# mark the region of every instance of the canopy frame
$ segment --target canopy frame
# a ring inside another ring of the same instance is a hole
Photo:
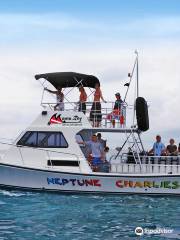
[[[92,75],[83,74],[74,72],[54,72],[56,73],[51,73],[39,74],[35,75],[35,79],[38,80],[42,78],[43,78],[49,82],[57,89],[60,87],[61,88],[68,88],[72,87],[72,88],[80,86],[92,88],[95,88],[96,83],[100,84],[99,79],[96,77]]]

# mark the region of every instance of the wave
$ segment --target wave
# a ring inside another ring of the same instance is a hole
[[[33,195],[37,194],[37,193],[23,192],[17,191],[19,192],[15,191],[17,192],[13,191],[3,190],[0,190],[0,194],[1,194],[5,196],[16,197],[26,196]]]

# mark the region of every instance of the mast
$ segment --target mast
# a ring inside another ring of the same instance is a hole
[[[137,99],[139,96],[139,65],[138,56],[138,52],[139,51],[135,50],[136,58],[136,74],[137,88]]]
[[[129,80],[130,81],[123,85],[127,87],[126,93],[125,94],[124,101],[125,103],[129,90],[134,74],[136,74],[136,87],[135,93],[136,97],[139,97],[139,67],[138,56],[138,52],[139,51],[135,50],[136,57],[134,63],[133,68],[131,73],[128,73]],[[136,70],[136,73],[135,72]]]

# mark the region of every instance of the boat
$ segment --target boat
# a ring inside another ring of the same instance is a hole
[[[129,75],[129,82],[124,85],[127,89],[125,97],[127,96],[134,75],[136,75],[136,97],[134,106],[129,106],[125,101],[119,114],[118,118],[114,120],[116,124],[112,125],[112,117],[114,102],[110,102],[102,103],[102,120],[100,126],[94,126],[89,116],[91,110],[92,102],[86,102],[87,108],[86,113],[78,111],[78,107],[77,102],[72,102],[68,101],[64,103],[65,107],[63,111],[54,110],[55,103],[44,101],[44,89],[47,82],[57,89],[59,85],[62,89],[69,89],[68,93],[75,88],[82,86],[93,91],[96,83],[99,83],[99,79],[92,75],[83,74],[72,72],[62,72],[39,74],[34,77],[42,84],[43,91],[41,104],[43,108],[38,117],[11,143],[4,141],[0,142],[0,146],[6,146],[6,150],[1,151],[0,164],[0,188],[17,189],[32,191],[47,191],[64,193],[119,194],[176,195],[180,194],[180,156],[149,156],[144,149],[141,135],[149,129],[148,105],[145,99],[139,96],[138,63],[138,56],[137,52],[132,72]],[[88,158],[86,146],[79,144],[78,139],[84,141],[88,141],[92,135],[97,133],[117,134],[118,139],[125,137],[124,143],[112,153],[108,160],[104,163],[98,169],[94,169],[91,162]],[[128,111],[132,111],[134,115],[132,124],[128,127]]]

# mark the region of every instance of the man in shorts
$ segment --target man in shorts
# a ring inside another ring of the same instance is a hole
[[[78,142],[79,144],[83,144],[87,146],[90,150],[92,155],[92,164],[94,171],[98,171],[100,164],[104,163],[103,162],[102,160],[103,156],[103,152],[104,154],[103,150],[104,150],[101,143],[99,142],[98,141],[97,136],[95,135],[93,135],[90,141]]]

